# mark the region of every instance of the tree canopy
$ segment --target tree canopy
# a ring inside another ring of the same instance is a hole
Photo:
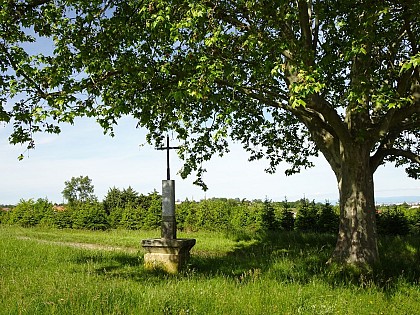
[[[286,1],[226,0],[167,1],[163,0],[135,1],[38,0],[2,2],[0,21],[1,40],[0,119],[15,124],[11,143],[26,142],[32,145],[33,133],[38,131],[59,132],[56,122],[72,122],[76,115],[94,116],[109,133],[122,115],[131,115],[138,120],[138,125],[149,130],[149,142],[160,142],[167,131],[172,130],[183,144],[179,154],[184,159],[183,177],[197,171],[197,184],[205,186],[201,178],[203,171],[202,162],[228,150],[228,138],[239,141],[250,154],[250,160],[265,158],[269,160],[268,171],[273,172],[281,161],[291,164],[286,174],[296,173],[303,167],[313,166],[309,157],[322,153],[335,173],[340,193],[341,213],[339,238],[335,257],[348,262],[371,262],[377,260],[376,233],[374,220],[373,172],[388,160],[399,166],[404,165],[409,176],[419,179],[420,175],[420,89],[419,80],[420,58],[420,4],[417,0],[394,1],[362,1],[304,0]],[[38,42],[42,38],[49,38],[54,52],[35,55],[28,52],[27,42]]]
[[[150,138],[161,139],[163,132],[173,129],[184,142],[183,156],[187,162],[183,174],[187,175],[215,153],[226,150],[226,136],[242,142],[253,158],[269,157],[271,172],[282,159],[292,164],[289,174],[311,165],[308,157],[320,150],[325,154],[325,146],[335,145],[337,139],[345,137],[371,138],[376,165],[392,159],[398,164],[411,163],[408,169],[410,176],[418,178],[418,114],[419,93],[418,80],[419,47],[418,1],[404,1],[397,3],[390,1],[350,1],[345,4],[334,1],[279,1],[272,3],[268,1],[57,1],[25,1],[7,1],[2,6],[1,75],[1,119],[16,124],[11,142],[32,141],[32,133],[41,130],[59,132],[53,121],[72,121],[75,115],[95,115],[106,129],[111,129],[121,115],[131,114],[150,131]],[[43,36],[53,40],[54,52],[47,55],[30,55],[25,49],[27,43],[35,41]],[[15,102],[13,107],[6,101],[11,99]],[[326,154],[332,163],[335,157]]]
[[[91,179],[87,176],[80,176],[78,177],[72,177],[69,181],[65,181],[65,187],[62,192],[63,197],[68,201],[69,205],[73,206],[83,203],[96,201],[97,198],[94,194],[94,187]]]

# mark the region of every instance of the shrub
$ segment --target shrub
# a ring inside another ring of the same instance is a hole
[[[24,226],[25,226],[23,218],[24,218],[26,212],[32,212],[32,208],[34,203],[33,199],[25,200],[21,199],[14,209],[11,212],[9,218],[9,223],[12,224],[18,224]]]
[[[378,233],[382,234],[395,235],[407,235],[410,231],[409,227],[409,223],[408,219],[401,210],[401,209],[396,206],[389,206],[382,211],[383,212],[377,214],[377,223]]]
[[[336,233],[338,232],[339,224],[339,215],[335,213],[333,208],[331,204],[327,202],[326,203],[321,205],[319,210],[318,213],[318,218],[317,227],[319,232],[324,233]]]
[[[200,211],[199,216],[201,219],[202,227],[208,230],[217,231],[224,231],[230,227],[230,219],[232,210],[235,209],[236,202],[233,200],[214,198],[215,199],[206,200],[199,203],[197,210]]]
[[[124,208],[120,207],[116,207],[118,208],[112,208],[112,209],[108,216],[108,221],[110,225],[111,226],[109,227],[114,229],[120,227],[121,223],[122,215],[123,217]]]
[[[0,224],[4,224],[9,222],[10,210],[8,211],[0,210]]]
[[[54,221],[55,227],[61,229],[68,228],[72,228],[73,224],[73,216],[71,212],[66,210],[67,211],[59,212],[55,212],[54,215]]]
[[[160,227],[161,220],[162,214],[162,198],[156,191],[148,195],[148,206],[146,209],[141,227],[145,229],[155,229],[159,227]]]
[[[17,224],[26,227],[32,227],[38,225],[48,211],[52,211],[52,204],[48,200],[44,199],[39,199],[35,202],[33,199],[25,200],[22,199],[11,212],[9,218],[9,223],[13,224]]]
[[[141,204],[143,200],[143,195],[139,196],[139,194],[130,186],[126,189],[121,190],[114,187],[109,190],[103,201],[104,210],[108,214],[112,213],[115,209],[123,209],[130,205],[130,206],[135,207]]]
[[[264,203],[260,201],[256,201],[252,202],[243,200],[233,210],[230,222],[230,227],[228,230],[228,235],[234,236],[238,240],[244,239],[259,238],[265,235],[268,230],[266,222],[264,219],[265,209]]]
[[[187,200],[175,205],[177,228],[180,230],[192,230],[191,227],[191,223],[190,225],[189,219],[191,216],[192,209],[195,202]]]
[[[129,205],[127,206],[126,206],[122,213],[121,219],[120,222],[120,227],[131,230],[137,230],[141,228],[142,226],[142,218],[145,212],[143,208],[139,207],[133,207]]]
[[[415,235],[420,235],[420,209],[417,209],[410,219],[410,232]]]
[[[190,206],[191,202],[187,199],[186,200],[182,202],[175,205],[176,219],[177,225],[177,229],[182,230],[188,230],[188,226],[186,224],[186,219],[190,211]]]
[[[279,229],[279,223],[275,215],[275,211],[273,205],[273,203],[267,199],[266,199],[263,204],[262,212],[261,215],[262,225],[263,229],[270,231],[274,231]]]
[[[318,228],[317,229],[318,218],[317,209],[314,201],[309,203],[307,199],[303,199],[298,206],[295,222],[295,229],[300,231],[309,232],[316,232]]]
[[[281,209],[280,211],[277,219],[279,223],[279,228],[282,230],[288,231],[292,231],[294,228],[295,220],[294,215],[291,209],[290,205],[286,199],[281,205]]]
[[[224,231],[230,227],[231,215],[237,203],[233,200],[215,198],[213,199],[208,199],[197,202],[187,200],[176,206],[177,224],[179,228],[186,230],[193,230],[204,229],[214,231]]]
[[[47,210],[44,214],[43,218],[40,220],[39,225],[43,226],[44,227],[56,227],[56,214],[52,207],[51,208]]]
[[[93,202],[91,203],[87,203],[79,204],[78,208],[73,214],[73,227],[78,229],[101,230],[105,230],[109,228],[109,225],[106,214],[101,204],[97,202]]]

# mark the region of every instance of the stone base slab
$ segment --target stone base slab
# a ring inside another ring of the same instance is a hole
[[[166,272],[174,274],[179,272],[189,259],[191,248],[195,245],[196,241],[195,239],[152,239],[142,240],[142,246],[145,250],[144,261],[145,268],[149,270],[160,269]]]

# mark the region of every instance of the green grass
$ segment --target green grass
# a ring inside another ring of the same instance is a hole
[[[158,232],[121,231],[95,232],[68,230],[34,229],[0,226],[0,314],[242,314],[417,314],[420,309],[420,240],[413,238],[387,238],[380,241],[382,261],[370,274],[358,274],[325,264],[333,248],[335,236],[292,233],[280,233],[256,240],[236,242],[220,233],[179,233],[178,237],[192,237],[197,239],[188,268],[178,275],[171,276],[156,272],[145,271],[143,267],[143,251],[139,246],[141,239],[159,236]],[[102,246],[96,249],[79,248],[80,242]],[[103,250],[109,247],[116,250]]]

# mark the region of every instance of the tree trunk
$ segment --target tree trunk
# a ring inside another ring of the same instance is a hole
[[[341,263],[355,265],[361,267],[370,266],[379,260],[377,241],[374,194],[373,173],[369,165],[370,157],[370,150],[365,146],[352,144],[341,148],[342,158],[340,171],[336,173],[338,182],[340,201],[340,221],[338,238],[336,246],[332,256],[331,261]]]

